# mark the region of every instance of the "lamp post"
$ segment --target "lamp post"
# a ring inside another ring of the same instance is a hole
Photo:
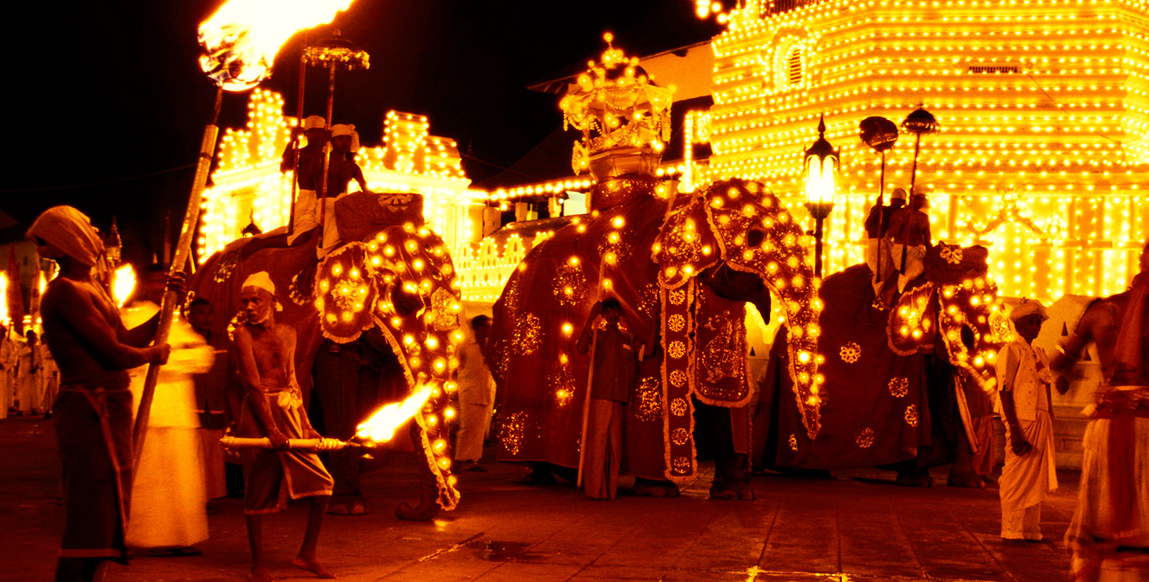
[[[823,115],[818,125],[819,137],[811,147],[805,151],[804,164],[806,199],[805,206],[816,222],[815,235],[815,276],[820,278],[822,274],[823,233],[823,223],[834,207],[833,199],[836,189],[836,176],[840,163],[839,153],[826,139],[824,135],[826,128]]]

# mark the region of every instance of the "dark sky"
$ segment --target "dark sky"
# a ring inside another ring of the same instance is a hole
[[[0,209],[25,222],[52,204],[73,204],[88,213],[103,227],[115,213],[129,245],[157,246],[165,213],[171,213],[174,230],[182,218],[203,127],[210,115],[215,88],[198,68],[197,24],[216,10],[221,0],[69,0],[21,3],[28,16],[10,20],[3,42],[7,77],[2,90],[9,136],[0,188]],[[600,53],[602,32],[610,30],[622,36],[656,13],[662,19],[695,27],[691,0],[581,0],[567,3],[475,0],[356,0],[331,26],[312,30],[312,39],[325,38],[336,28],[371,54],[371,70],[339,74],[335,102],[335,121],[355,123],[366,146],[379,143],[384,112],[393,109],[429,115],[432,133],[455,139],[463,150],[490,164],[484,170],[491,175],[516,160],[561,123],[557,96],[527,91],[526,85]],[[272,77],[261,86],[284,93],[289,114],[295,112],[301,35],[296,36],[280,51]],[[225,93],[220,126],[240,127],[245,123],[247,93]],[[323,114],[326,96],[324,74],[316,70],[308,75],[305,114]]]

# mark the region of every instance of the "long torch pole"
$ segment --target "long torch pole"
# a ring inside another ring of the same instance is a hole
[[[182,271],[190,255],[191,243],[198,220],[203,192],[205,188],[216,145],[218,130],[217,123],[222,101],[223,91],[222,86],[217,91],[211,123],[205,126],[198,162],[178,245],[170,269],[171,274]],[[161,365],[152,362],[148,367],[145,383],[133,431],[133,466],[137,465],[144,445],[153,397]],[[167,342],[178,301],[177,292],[168,289],[163,297],[158,325],[153,345],[161,345]]]
[[[296,202],[299,180],[299,156],[300,149],[297,134],[293,143],[292,186],[289,211],[289,218],[287,226],[287,233],[289,237],[293,234],[296,209]],[[299,75],[299,83],[298,87],[296,117],[301,128],[303,121],[306,63],[305,58],[308,40],[305,32],[303,45],[300,52]]]
[[[332,148],[331,139],[328,139],[323,151],[323,169],[318,192],[318,249],[322,250],[324,246],[326,211],[326,204],[329,168]],[[335,86],[335,77],[336,71],[335,62],[330,62],[329,67],[329,87],[327,101],[326,120],[328,131],[331,131],[333,116],[333,101]]]
[[[875,267],[874,282],[877,283],[884,280],[884,273],[882,273],[882,241],[884,238],[884,214],[882,210],[884,203],[884,176],[886,163],[884,150],[881,155],[880,188],[877,202],[878,214],[878,242],[877,257]]]

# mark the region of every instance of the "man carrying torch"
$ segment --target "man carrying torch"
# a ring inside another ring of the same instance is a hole
[[[57,206],[42,213],[26,234],[37,243],[39,255],[57,261],[61,273],[49,284],[42,298],[41,311],[47,344],[61,371],[60,393],[53,411],[54,426],[63,467],[64,536],[57,564],[56,582],[97,580],[107,559],[126,561],[124,538],[130,502],[132,463],[132,401],[127,370],[148,363],[166,363],[171,347],[165,344],[145,348],[155,335],[157,317],[131,330],[126,330],[100,270],[106,258],[102,239],[86,215],[71,207]],[[182,288],[182,275],[174,278],[175,287]]]
[[[251,580],[260,582],[273,580],[262,564],[262,515],[277,512],[284,508],[287,499],[311,498],[311,508],[303,543],[293,564],[322,578],[335,578],[317,561],[317,544],[322,521],[333,490],[333,480],[315,452],[289,448],[289,439],[322,438],[310,424],[303,406],[302,394],[295,376],[294,358],[297,337],[293,327],[275,322],[275,287],[267,272],[262,271],[249,276],[242,285],[241,300],[246,321],[235,328],[235,343],[239,356],[239,371],[246,393],[236,427],[238,436],[249,438],[269,438],[273,449],[248,449],[245,453],[246,490],[244,504],[248,534],[252,555]],[[321,440],[318,450],[334,448],[335,442]]]

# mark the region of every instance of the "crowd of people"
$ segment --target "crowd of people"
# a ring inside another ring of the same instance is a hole
[[[201,298],[192,303],[166,345],[150,346],[157,327],[156,305],[141,302],[121,311],[108,292],[101,239],[87,217],[70,206],[46,210],[27,232],[42,256],[56,261],[61,269],[42,297],[41,311],[46,347],[31,330],[22,342],[5,333],[0,348],[0,384],[4,412],[52,413],[62,464],[66,521],[56,580],[94,580],[106,560],[127,560],[127,546],[150,549],[154,555],[196,555],[195,544],[207,538],[208,499],[243,490],[254,581],[272,579],[263,566],[263,516],[282,510],[289,499],[308,499],[312,507],[295,565],[323,578],[333,576],[317,559],[318,537],[335,485],[319,453],[334,447],[311,426],[294,370],[295,329],[276,321],[277,289],[266,272],[252,274],[243,283],[241,316],[232,341],[212,336],[213,306]],[[1011,542],[1041,541],[1041,503],[1057,486],[1051,389],[1065,394],[1075,361],[1094,344],[1104,373],[1083,444],[1085,453],[1078,506],[1066,537],[1078,579],[1103,579],[1115,572],[1145,572],[1149,546],[1149,372],[1143,367],[1149,353],[1149,244],[1141,251],[1140,271],[1128,292],[1094,301],[1053,358],[1033,343],[1048,317],[1040,302],[1024,299],[1009,312],[1017,336],[997,354],[996,411],[1005,427],[1005,459],[999,483],[1002,539]],[[619,324],[624,315],[617,299],[606,297],[593,306],[576,345],[591,361],[578,483],[589,499],[614,500],[618,488],[622,420],[635,388],[637,364],[657,347],[655,338],[635,338]],[[876,300],[888,302],[919,277],[930,240],[927,197],[898,190],[888,206],[875,206],[866,224]],[[479,471],[497,393],[485,360],[490,318],[480,315],[469,320],[467,339],[459,347],[456,376],[460,426],[454,443],[456,471]],[[132,424],[147,364],[165,364],[142,452],[133,457]],[[227,424],[239,436],[269,439],[270,448],[246,450],[241,477],[229,476],[218,440]],[[149,276],[138,299],[157,301],[166,289],[183,292],[182,277]],[[291,449],[290,440],[321,438],[318,450]],[[235,375],[238,388],[226,389],[228,375]]]
[[[51,406],[55,399],[59,384],[59,372],[50,352],[34,330],[27,330],[22,340],[15,331],[0,325],[0,406],[0,419],[12,415],[50,415]]]

